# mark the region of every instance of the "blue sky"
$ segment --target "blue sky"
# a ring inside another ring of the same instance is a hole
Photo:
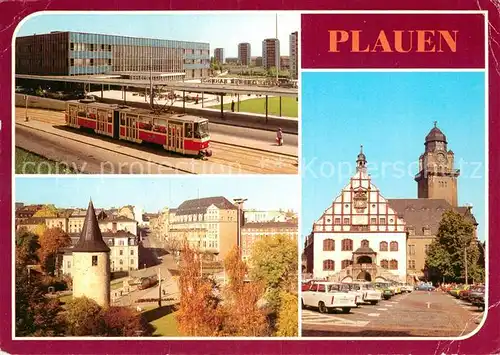
[[[168,15],[158,14],[144,15],[135,13],[123,15],[96,14],[92,15],[82,14],[42,14],[27,20],[20,28],[17,36],[47,33],[51,31],[75,31],[133,36],[152,38],[203,42],[209,42],[212,56],[214,49],[220,47],[225,48],[225,57],[237,57],[237,44],[243,42],[251,43],[251,56],[260,56],[262,51],[262,40],[266,38],[274,38],[276,31],[275,18],[277,13],[260,11],[243,13],[196,14]],[[279,12],[278,17],[278,37],[280,41],[281,55],[289,55],[289,35],[300,28],[300,15],[296,13],[289,13]]]
[[[175,208],[185,200],[198,198],[198,191],[200,197],[223,196],[231,200],[235,198],[248,198],[245,207],[266,210],[283,208],[298,211],[300,198],[298,193],[285,193],[291,191],[299,191],[299,179],[295,176],[257,176],[239,176],[219,177],[215,176],[169,177],[112,178],[108,177],[64,177],[60,178],[46,177],[26,178],[20,177],[16,178],[16,202],[23,202],[27,204],[54,204],[58,207],[86,207],[91,196],[96,208],[103,208],[116,207],[130,204],[138,206],[149,212],[155,212],[165,207]]]
[[[369,171],[372,176],[372,182],[380,189],[383,196],[389,198],[417,198],[417,185],[413,178],[418,169],[418,158],[424,151],[424,138],[432,128],[434,120],[447,138],[449,148],[455,153],[455,168],[462,170],[458,182],[458,195],[459,205],[472,204],[474,213],[479,224],[478,237],[484,240],[485,206],[485,135],[484,74],[468,72],[429,73],[380,72],[376,73],[304,72],[302,76],[302,215],[302,237],[310,233],[313,222],[321,216],[324,211],[347,183],[355,170],[355,161],[362,143],[367,158]]]

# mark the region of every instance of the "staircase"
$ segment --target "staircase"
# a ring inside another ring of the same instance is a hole
[[[328,277],[329,281],[340,282],[347,278],[351,278],[351,281],[357,279],[359,274],[363,272],[363,271],[369,273],[371,277],[371,281],[400,281],[399,276],[386,269],[379,266],[375,264],[352,264],[344,269]]]

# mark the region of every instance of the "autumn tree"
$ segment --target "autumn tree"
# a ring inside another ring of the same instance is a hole
[[[131,308],[127,307],[119,307],[113,306],[105,310],[102,315],[103,323],[103,333],[107,336],[125,336],[129,337],[134,336],[152,336],[154,329],[147,321],[142,314]]]
[[[60,249],[68,246],[71,244],[71,240],[68,234],[59,228],[51,228],[47,229],[39,239],[40,247],[38,254],[42,268],[46,272],[50,274],[56,270],[56,266],[57,254]]]
[[[65,331],[65,325],[64,321],[60,316],[61,309],[57,298],[48,298],[44,293],[41,286],[35,278],[29,278],[27,268],[16,262],[15,279],[15,330],[16,336],[22,337],[27,336],[56,336],[63,335]]]
[[[217,336],[220,331],[222,321],[219,309],[219,300],[214,293],[213,282],[208,279],[203,277],[201,273],[201,256],[196,252],[186,243],[184,243],[181,256],[181,262],[179,278],[180,298],[180,302],[179,309],[176,315],[179,331],[183,334],[189,336]]]
[[[434,281],[439,281],[443,278],[447,281],[459,281],[465,279],[465,266],[467,262],[468,277],[473,279],[479,281],[484,274],[484,270],[478,262],[479,261],[480,253],[474,232],[475,228],[471,222],[459,213],[449,210],[443,214],[436,237],[429,247],[426,260],[426,266],[431,276]]]
[[[250,262],[251,264],[250,275],[253,280],[262,281],[267,291],[266,298],[274,311],[278,312],[280,305],[280,292],[284,290],[291,293],[297,293],[298,261],[298,256],[297,241],[285,235],[269,235],[254,243],[251,254]]]
[[[105,334],[105,326],[103,318],[103,310],[95,301],[86,297],[73,298],[73,299],[67,303],[65,315],[67,326],[68,335],[75,336],[97,336]]]
[[[38,236],[39,237],[43,236],[43,235],[48,228],[46,224],[45,223],[41,223],[35,227],[34,234]]]
[[[298,336],[298,295],[294,294],[284,291],[280,292],[280,300],[281,298],[280,306],[278,314],[277,329],[276,335],[282,337],[293,337]]]
[[[24,267],[35,264],[38,262],[37,252],[40,247],[38,240],[38,236],[35,234],[26,230],[22,229],[16,233],[16,237],[15,240],[16,244],[15,251],[16,252],[15,259],[16,263]]]
[[[32,216],[35,217],[57,217],[57,213],[58,211],[56,207],[52,204],[48,204],[50,205],[45,205]]]
[[[259,308],[259,302],[263,295],[263,288],[261,283],[257,281],[246,282],[245,278],[247,274],[247,266],[241,259],[239,248],[234,247],[228,254],[224,260],[224,266],[227,284],[224,291],[223,312],[224,316],[223,331],[224,335],[235,336],[263,336],[266,334],[268,327],[266,316],[263,310]]]

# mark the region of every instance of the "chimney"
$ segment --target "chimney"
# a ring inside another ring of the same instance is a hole
[[[112,224],[112,233],[116,233],[117,231],[117,224],[118,223],[114,222]]]

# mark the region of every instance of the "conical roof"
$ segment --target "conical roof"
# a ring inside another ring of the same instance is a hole
[[[426,137],[425,141],[426,143],[434,141],[439,141],[447,143],[446,137],[442,131],[438,128],[437,127],[437,122],[434,122],[434,126],[431,130]]]
[[[96,216],[94,208],[91,200],[89,203],[82,231],[78,242],[73,249],[73,252],[110,252],[110,249],[103,240],[102,236]]]

